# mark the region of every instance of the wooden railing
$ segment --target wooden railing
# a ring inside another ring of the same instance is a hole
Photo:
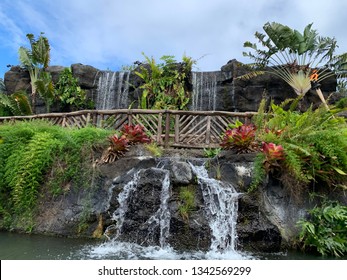
[[[124,124],[130,124],[134,125],[139,124],[145,127],[145,131],[150,135],[152,139],[160,145],[167,147],[208,148],[218,147],[221,139],[221,135],[227,128],[228,124],[233,123],[237,120],[248,124],[256,113],[252,112],[241,113],[237,112],[211,111],[187,111],[165,110],[118,109],[115,110],[86,110],[67,113],[55,113],[24,116],[4,117],[0,117],[0,122],[39,119],[48,120],[54,124],[64,127],[76,127],[81,128],[89,125],[98,127],[118,130],[122,128]]]

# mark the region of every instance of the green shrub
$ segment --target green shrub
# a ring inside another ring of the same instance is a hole
[[[347,125],[345,119],[337,116],[338,109],[329,111],[324,108],[319,108],[315,110],[310,109],[302,113],[293,110],[298,100],[294,100],[289,109],[285,111],[284,107],[288,105],[289,101],[279,105],[271,104],[268,112],[261,111],[253,120],[258,126],[256,138],[258,142],[271,142],[276,145],[283,146],[284,158],[277,167],[282,175],[281,179],[284,185],[292,189],[292,193],[299,192],[298,186],[304,187],[312,183],[322,183],[327,186],[334,187],[341,184],[346,184],[347,180],[347,139],[346,135]],[[259,162],[255,169],[255,174],[256,180],[252,183],[253,189],[256,184],[261,183],[260,176],[264,176],[268,173],[261,170]]]
[[[140,66],[138,70],[134,73],[143,80],[143,85],[139,88],[143,89],[140,101],[140,109],[173,109],[182,110],[186,109],[190,99],[189,97],[190,93],[187,86],[187,81],[193,66],[195,62],[192,58],[185,56],[182,57],[183,62],[179,63],[175,60],[174,56],[163,56],[160,58],[163,62],[157,64],[154,58],[150,58],[144,54],[143,54],[146,60],[146,64]]]
[[[316,207],[309,211],[309,217],[306,219],[302,219],[299,223],[301,230],[299,240],[302,249],[307,250],[314,250],[324,256],[329,255],[340,257],[347,254],[347,206],[343,206],[336,202],[329,202],[320,207]]]
[[[38,198],[42,194],[43,186],[48,186],[48,195],[57,195],[62,193],[66,184],[83,187],[81,179],[83,175],[84,182],[88,182],[90,176],[91,160],[93,160],[93,146],[99,144],[109,136],[110,131],[90,127],[79,129],[68,129],[55,126],[43,121],[30,121],[28,122],[7,123],[0,125],[0,134],[2,141],[0,145],[0,222],[5,226],[15,225],[28,229],[32,228],[32,218]],[[5,217],[8,222],[4,223]]]

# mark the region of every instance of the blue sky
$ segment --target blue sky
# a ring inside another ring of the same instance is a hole
[[[347,1],[341,0],[289,0],[255,0],[249,1],[229,0],[74,0],[0,0],[0,79],[8,69],[6,65],[19,65],[18,50],[20,46],[29,47],[26,33],[32,33],[36,37],[43,31],[51,44],[51,65],[69,66],[75,62],[93,66],[101,70],[119,70],[122,65],[131,65],[134,61],[143,60],[142,52],[157,59],[164,55],[174,55],[179,61],[183,54],[198,59],[197,70],[204,71],[218,70],[231,59],[235,58],[242,62],[248,62],[242,55],[243,43],[248,40],[255,43],[254,32],[261,31],[264,23],[275,21],[302,31],[307,24],[313,22],[313,27],[322,36],[336,37],[339,47],[337,54],[347,52],[347,33],[345,29],[347,14]]]

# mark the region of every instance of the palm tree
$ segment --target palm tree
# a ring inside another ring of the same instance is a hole
[[[253,67],[257,69],[264,69],[278,76],[290,85],[299,96],[304,96],[311,88],[315,89],[324,105],[329,108],[319,87],[319,83],[323,80],[331,76],[336,75],[342,69],[341,66],[346,67],[346,55],[334,56],[335,49],[338,47],[335,38],[323,37],[319,36],[316,30],[311,29],[312,23],[306,26],[303,33],[276,22],[267,23],[263,26],[265,34],[256,31],[255,36],[261,45],[260,48],[254,43],[248,41],[244,43],[244,47],[251,48],[254,52],[243,52],[243,55],[248,57],[254,60]],[[331,67],[334,62],[335,68]]]
[[[35,108],[36,95],[37,91],[37,82],[40,78],[40,73],[45,70],[48,66],[50,61],[50,46],[47,38],[42,35],[45,34],[41,32],[37,40],[35,40],[34,34],[27,34],[26,36],[30,43],[31,49],[23,47],[19,47],[19,59],[21,63],[22,67],[28,70],[30,77],[31,81],[32,93],[31,93],[33,108]]]

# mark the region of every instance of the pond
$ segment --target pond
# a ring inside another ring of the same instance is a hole
[[[22,234],[6,232],[0,232],[0,259],[5,260],[85,260],[89,259],[94,260],[131,259],[147,259],[151,260],[166,259],[172,260],[179,259],[252,259],[285,260],[301,260],[326,259],[316,255],[304,254],[300,252],[292,251],[277,253],[257,255],[243,252],[231,252],[220,254],[209,252],[202,252],[198,251],[190,252],[177,252],[170,248],[162,248],[154,246],[148,247],[143,247],[137,244],[114,241],[105,241],[77,238],[67,238],[28,234]]]

